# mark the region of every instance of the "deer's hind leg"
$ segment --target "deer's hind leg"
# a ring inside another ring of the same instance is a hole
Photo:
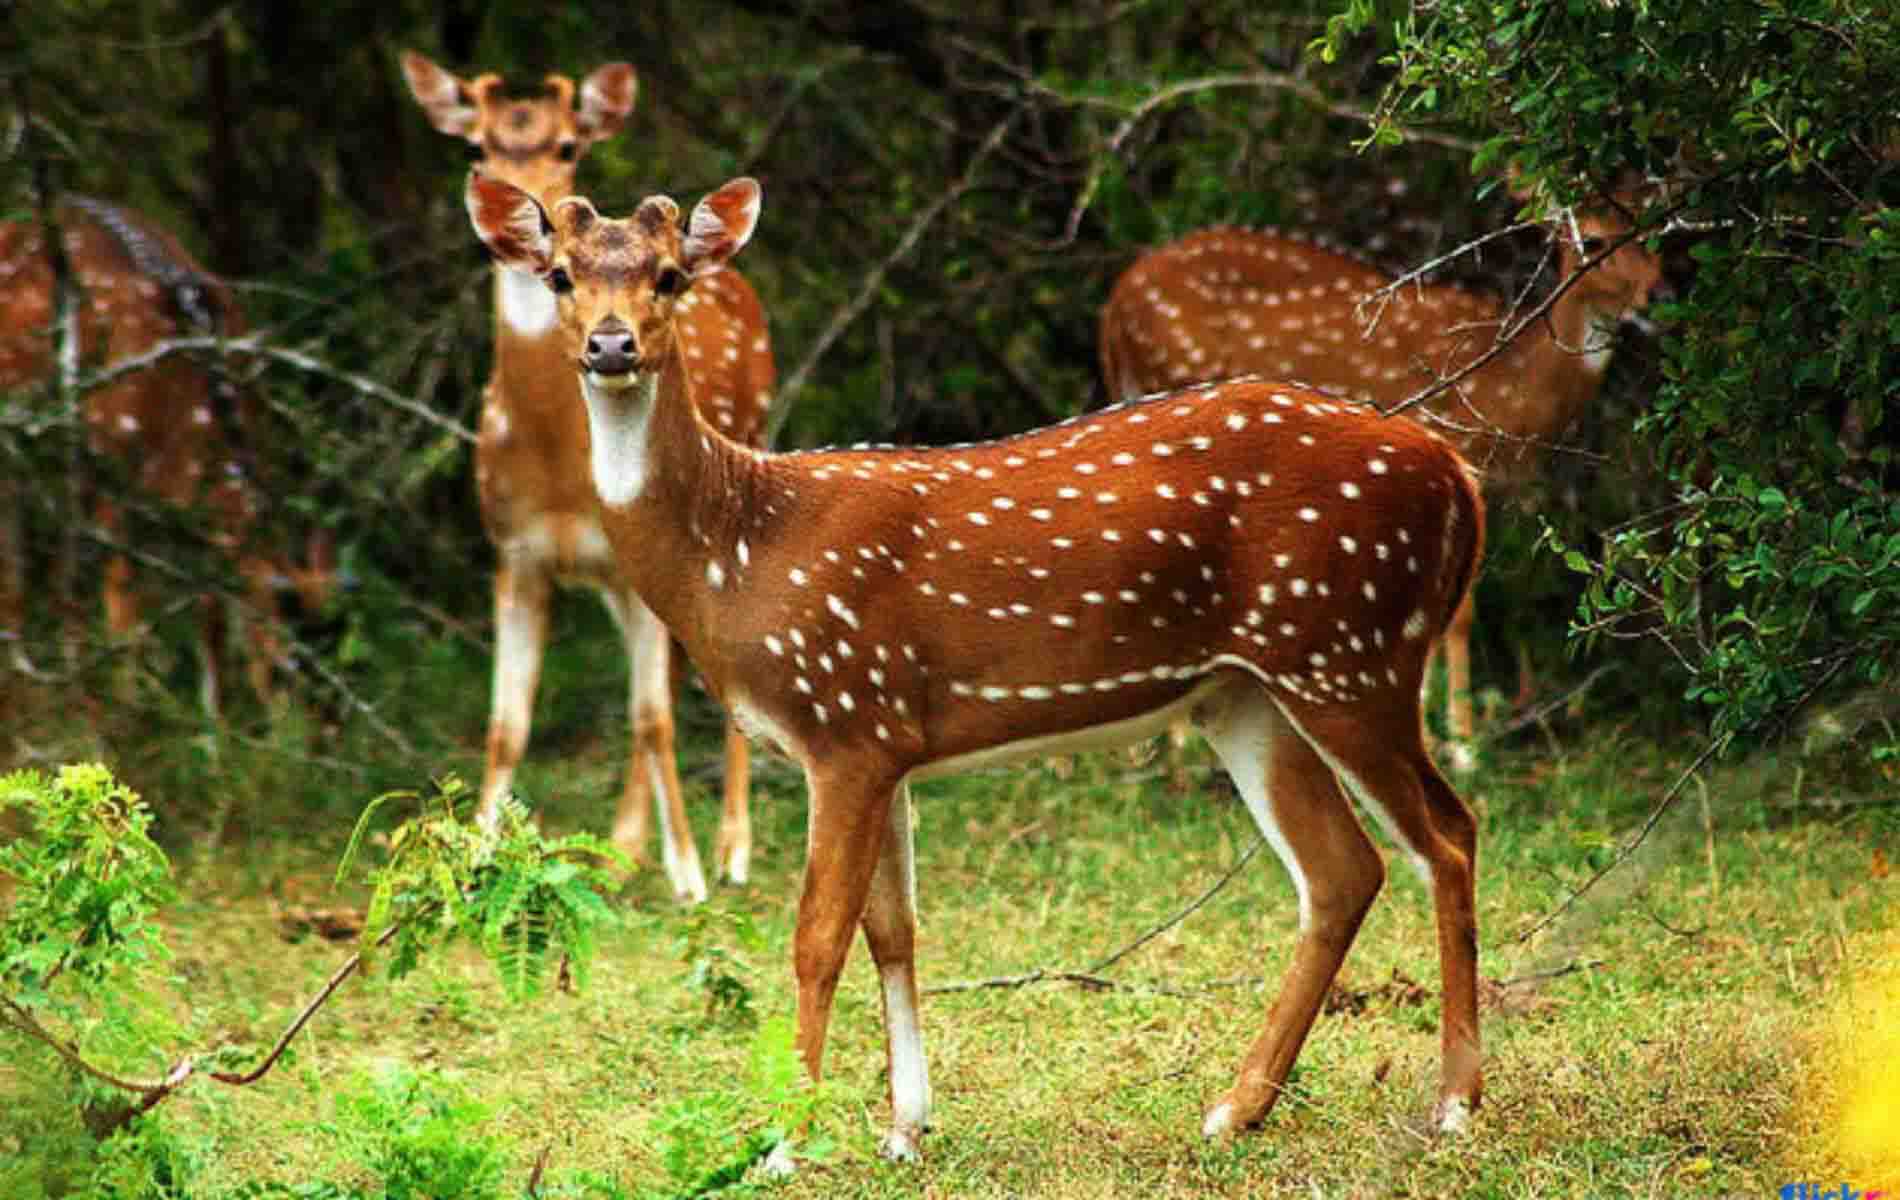
[[[1384,881],[1384,864],[1341,792],[1332,771],[1259,683],[1249,681],[1230,690],[1198,717],[1208,739],[1225,766],[1262,833],[1291,876],[1299,899],[1301,937],[1262,1031],[1246,1055],[1234,1086],[1207,1111],[1202,1131],[1209,1138],[1259,1123],[1271,1111],[1364,917]]]
[[[1448,785],[1425,750],[1416,710],[1398,703],[1387,707],[1307,706],[1292,715],[1297,727],[1346,788],[1383,823],[1433,894],[1439,946],[1441,981],[1441,1081],[1434,1119],[1441,1131],[1462,1130],[1481,1099],[1481,1071],[1477,992],[1477,941],[1475,908],[1476,822],[1467,806]]]

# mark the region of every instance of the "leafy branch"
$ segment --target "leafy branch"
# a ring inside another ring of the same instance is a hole
[[[414,969],[424,953],[468,936],[495,965],[505,993],[515,1002],[539,994],[558,966],[560,979],[584,987],[601,930],[618,920],[600,893],[612,883],[606,864],[625,866],[617,851],[587,834],[545,840],[516,801],[505,802],[493,826],[473,826],[461,819],[468,789],[454,776],[440,781],[427,799],[408,792],[387,793],[366,806],[336,874],[340,883],[362,852],[373,817],[391,801],[415,801],[423,811],[388,833],[388,860],[372,874],[372,904],[358,946],[293,1018],[268,1052],[247,1070],[205,1069],[233,1057],[229,1049],[182,1055],[160,1079],[131,1078],[95,1062],[77,1038],[58,1033],[54,1025],[78,1022],[146,962],[168,956],[153,916],[172,896],[169,862],[147,833],[152,815],[139,797],[98,764],[67,766],[51,779],[31,770],[0,777],[0,817],[16,809],[31,831],[0,848],[0,871],[18,886],[14,900],[0,923],[0,1028],[50,1049],[73,1074],[130,1098],[113,1105],[88,1104],[88,1125],[101,1137],[159,1104],[200,1073],[229,1086],[249,1086],[270,1072],[314,1016],[355,973],[373,971],[377,954],[394,945],[385,973],[394,979]]]

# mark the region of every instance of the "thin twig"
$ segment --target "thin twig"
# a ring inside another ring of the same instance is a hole
[[[1384,286],[1360,300],[1355,308],[1361,311],[1369,306],[1383,307],[1386,302],[1402,288],[1416,284],[1422,288],[1426,277],[1441,267],[1458,259],[1474,253],[1488,243],[1542,227],[1542,222],[1520,221],[1507,226],[1487,231],[1445,252],[1414,267],[1393,279]],[[1361,318],[1368,327],[1377,321]]]
[[[1693,940],[1701,938],[1707,929],[1707,924],[1693,929],[1679,929],[1664,920],[1646,903],[1636,896],[1635,901],[1637,907],[1646,918],[1672,936]]]
[[[1045,982],[1063,982],[1074,983],[1090,991],[1118,991],[1164,995],[1173,998],[1190,998],[1216,990],[1260,981],[1258,976],[1234,980],[1217,980],[1191,988],[1181,988],[1159,983],[1132,983],[1119,981],[1082,971],[1037,969],[1026,973],[999,976],[935,985],[922,989],[924,994],[943,994],[984,990],[1009,990]]]
[[[1553,307],[1592,270],[1631,242],[1651,236],[1653,231],[1632,228],[1616,238],[1595,255],[1588,257],[1524,315],[1513,321],[1507,317],[1500,322],[1492,343],[1486,351],[1448,375],[1435,375],[1434,381],[1390,408],[1380,407],[1383,414],[1395,415],[1417,407],[1454,388],[1510,349],[1519,337],[1537,323],[1544,321]],[[1369,295],[1360,305],[1375,304],[1381,310],[1392,294],[1415,276],[1413,272]],[[1361,332],[1369,337],[1381,314],[1376,313]]]
[[[1727,739],[1713,739],[1702,751],[1678,776],[1646,819],[1634,837],[1622,847],[1612,860],[1597,871],[1559,905],[1517,936],[1514,941],[1521,944],[1566,914],[1608,874],[1624,864],[1641,846],[1687,784],[1726,744]]]
[[[993,128],[970,158],[961,176],[914,220],[894,249],[865,276],[856,295],[838,311],[781,388],[768,421],[764,442],[770,446],[793,406],[792,402],[819,361],[831,346],[870,304],[888,273],[898,262],[907,257],[923,235],[944,211],[973,185],[979,167],[997,147],[1021,114],[1022,109],[1015,109]]]
[[[1028,972],[1012,975],[990,977],[929,986],[923,989],[925,994],[943,994],[988,989],[1007,989],[1020,987],[1052,979],[1062,978],[1066,972],[1053,972],[1038,968]]]
[[[231,338],[203,336],[161,340],[138,354],[129,355],[79,377],[73,382],[76,392],[89,391],[109,384],[124,375],[144,369],[174,354],[213,351],[227,354],[259,356],[339,382],[362,394],[382,401],[439,428],[466,443],[473,444],[476,436],[463,424],[438,413],[418,401],[358,372],[350,371],[311,354],[269,342],[267,331]]]
[[[925,994],[940,994],[991,989],[1012,989],[1042,982],[1072,982],[1093,990],[1125,990],[1150,991],[1173,996],[1189,996],[1194,992],[1156,984],[1128,984],[1106,978],[1101,973],[1161,934],[1176,926],[1212,899],[1246,866],[1265,844],[1265,836],[1259,836],[1223,875],[1194,900],[1172,916],[1106,957],[1082,970],[1037,968],[1023,973],[935,985],[924,989]]]
[[[1143,121],[1157,109],[1189,95],[1212,90],[1246,88],[1291,92],[1331,115],[1372,123],[1374,113],[1335,100],[1311,82],[1283,72],[1263,70],[1251,72],[1208,76],[1177,82],[1153,92],[1132,107],[1102,97],[1071,97],[1029,80],[1026,84],[1048,96],[1065,103],[1115,109],[1126,114],[1097,156],[1073,205],[1062,238],[1040,248],[1048,250],[1062,249],[1075,241],[1082,218],[1095,197],[1109,163]],[[1475,154],[1479,144],[1455,136],[1417,130],[1401,130],[1405,140],[1428,142]]]
[[[292,649],[301,655],[301,667],[308,669],[317,675],[353,708],[360,713],[377,732],[411,759],[416,757],[416,749],[401,732],[381,717],[372,703],[361,696],[335,671],[303,641],[292,636],[289,640]]]
[[[1554,909],[1517,936],[1514,941],[1521,944],[1566,914],[1607,875],[1627,862],[1644,843],[1691,779],[1734,739],[1732,734],[1713,739],[1674,781],[1634,836],[1609,863],[1598,870]],[[1843,656],[1836,659],[1790,704],[1775,717],[1783,726],[1833,679],[1849,660]],[[1764,718],[1749,728],[1754,729],[1766,724],[1769,718]]]
[[[131,1112],[146,1112],[182,1086],[195,1072],[196,1057],[181,1058],[162,1080],[148,1082],[118,1077],[85,1060],[75,1045],[64,1042],[42,1026],[32,1012],[9,997],[0,994],[0,1021],[49,1046],[76,1070],[120,1090],[138,1094],[142,1100]],[[207,1077],[226,1084],[242,1087],[258,1080],[274,1066],[291,1042],[325,1002],[361,965],[363,954],[359,951],[344,962],[287,1028],[264,1060],[249,1073],[209,1072]],[[378,938],[376,947],[384,946],[398,931],[401,925],[393,925]]]
[[[1591,688],[1605,675],[1617,668],[1617,663],[1604,663],[1592,670],[1582,681],[1547,700],[1534,705],[1500,725],[1488,731],[1478,740],[1480,745],[1490,744],[1530,725],[1540,723],[1551,713],[1568,704]]]
[[[363,954],[360,950],[350,956],[332,975],[326,984],[311,999],[293,1022],[287,1027],[265,1059],[247,1073],[211,1072],[209,1078],[235,1086],[246,1086],[260,1078],[272,1068],[291,1042],[325,1002],[361,966]],[[398,923],[387,928],[374,944],[378,948],[384,946],[394,937],[401,927]]]
[[[89,43],[104,49],[139,54],[149,54],[165,50],[187,48],[206,41],[219,34],[229,11],[226,6],[220,5],[213,15],[194,28],[178,34],[140,39],[124,39],[103,35],[69,32],[65,36],[76,42]]]
[[[75,1069],[105,1084],[125,1091],[146,1094],[165,1087],[165,1080],[147,1082],[118,1077],[90,1063],[81,1056],[76,1045],[62,1040],[42,1025],[30,1010],[9,997],[0,994],[0,1019],[19,1032],[44,1043]]]
[[[1087,974],[1094,975],[1109,968],[1151,940],[1179,924],[1213,898],[1255,857],[1265,844],[1265,836],[1258,837],[1224,874],[1191,903],[1167,920],[1156,926],[1119,950],[1086,969]]]
[[[1575,973],[1603,968],[1608,965],[1606,960],[1593,959],[1589,960],[1577,960],[1554,967],[1528,972],[1524,974],[1494,981],[1499,988],[1507,988],[1532,983],[1539,983]]]

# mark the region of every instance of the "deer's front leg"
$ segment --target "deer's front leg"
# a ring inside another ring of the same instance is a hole
[[[709,892],[684,805],[683,790],[678,774],[672,706],[671,638],[664,626],[635,593],[604,592],[625,640],[629,662],[629,705],[632,733],[627,777],[615,823],[614,843],[637,862],[644,850],[648,798],[659,818],[662,862],[677,901],[689,904],[703,903]]]
[[[495,651],[491,683],[491,702],[484,777],[477,818],[486,827],[495,823],[501,798],[507,794],[527,743],[545,648],[552,589],[551,578],[540,563],[530,560],[516,562],[504,554],[497,568],[494,583]]]
[[[748,881],[752,844],[752,831],[749,809],[750,750],[745,734],[729,715],[726,722],[725,759],[722,816],[715,848],[715,860],[721,877],[736,885],[743,885]]]
[[[885,778],[868,787],[859,772],[847,783],[807,770],[810,805],[807,864],[797,919],[794,948],[797,988],[797,1049],[814,1083],[822,1078],[824,1046],[837,982],[858,923],[865,917],[867,900],[887,839],[895,783]],[[881,933],[892,933],[881,917],[878,923]],[[895,953],[895,940],[884,943],[886,952]],[[888,901],[879,903],[880,914],[888,915]]]

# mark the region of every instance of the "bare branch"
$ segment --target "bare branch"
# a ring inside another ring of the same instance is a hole
[[[1488,231],[1448,251],[1417,266],[1395,278],[1385,286],[1360,300],[1356,308],[1362,311],[1371,306],[1376,306],[1381,314],[1393,295],[1406,286],[1423,283],[1424,277],[1443,266],[1480,249],[1487,243],[1524,232],[1542,228],[1541,222],[1521,221],[1504,227]],[[1360,317],[1368,329],[1376,325],[1377,316],[1370,318]]]
[[[359,950],[343,962],[326,983],[310,1000],[296,1018],[284,1031],[272,1049],[258,1065],[246,1073],[224,1072],[210,1072],[210,1078],[235,1086],[245,1086],[258,1080],[273,1067],[290,1043],[327,1000],[361,965],[363,955]],[[400,924],[393,924],[377,939],[375,946],[379,948],[387,944],[401,928]]]
[[[990,977],[932,986],[922,989],[925,994],[944,994],[982,990],[1008,990],[1044,982],[1063,982],[1074,983],[1089,991],[1120,991],[1188,998],[1231,987],[1264,982],[1260,976],[1212,981],[1192,988],[1179,988],[1157,983],[1128,983],[1081,971],[1036,969],[1026,973]]]
[[[1512,346],[1518,337],[1535,324],[1544,320],[1552,308],[1593,269],[1632,241],[1652,236],[1654,231],[1632,228],[1614,239],[1596,254],[1585,258],[1575,271],[1560,281],[1544,298],[1521,317],[1514,320],[1507,315],[1500,323],[1492,344],[1485,352],[1448,375],[1438,376],[1435,381],[1390,408],[1382,409],[1387,415],[1396,415],[1417,407],[1456,387],[1465,379],[1480,371]],[[1406,274],[1366,298],[1360,305],[1376,304],[1380,310],[1366,324],[1361,336],[1369,336],[1393,293],[1417,278],[1423,268]]]
[[[314,355],[270,342],[266,331],[235,338],[193,337],[162,340],[143,352],[127,356],[76,378],[74,385],[77,392],[91,391],[176,354],[207,352],[258,356],[339,382],[362,394],[382,401],[408,413],[471,445],[476,436],[465,426],[438,413],[418,401],[364,375],[342,368]]]
[[[1156,926],[1116,952],[1087,968],[1087,973],[1092,975],[1107,969],[1156,937],[1177,925],[1203,906],[1224,888],[1258,853],[1265,844],[1265,837],[1257,838],[1226,872],[1198,897],[1172,917]]]
[[[1283,72],[1263,71],[1207,76],[1180,81],[1157,90],[1132,107],[1103,97],[1073,97],[1051,90],[1031,79],[1023,82],[1048,97],[1065,103],[1108,109],[1126,114],[1095,160],[1071,211],[1062,237],[1041,247],[1047,250],[1061,249],[1075,242],[1082,218],[1093,200],[1110,161],[1139,126],[1151,113],[1184,97],[1208,91],[1237,88],[1290,92],[1331,115],[1371,123],[1374,113],[1335,100],[1311,82]],[[1475,153],[1479,144],[1455,136],[1411,130],[1402,132],[1406,138]]]
[[[1615,858],[1597,871],[1556,908],[1534,923],[1513,940],[1521,944],[1565,914],[1603,878],[1629,860],[1643,844],[1689,782],[1710,760],[1733,740],[1733,735],[1726,735],[1712,740],[1675,780],[1632,839],[1621,848]],[[1834,657],[1823,672],[1791,703],[1755,723],[1750,729],[1760,728],[1772,721],[1783,728],[1851,661],[1858,657],[1858,648],[1850,648]]]
[[[1613,859],[1597,871],[1553,910],[1546,914],[1513,939],[1516,943],[1522,944],[1566,914],[1607,875],[1624,864],[1642,845],[1688,783],[1727,743],[1727,739],[1713,739],[1702,751],[1676,778],[1634,836],[1621,848]]]
[[[1520,975],[1494,981],[1499,988],[1506,988],[1541,982],[1575,973],[1603,968],[1608,965],[1605,960],[1592,959],[1590,960],[1576,960],[1556,967],[1533,971]]]
[[[1163,933],[1179,924],[1219,893],[1258,853],[1265,844],[1264,836],[1257,838],[1223,875],[1194,900],[1172,916],[1106,957],[1082,970],[1036,968],[1024,973],[936,985],[922,989],[927,995],[991,989],[1012,989],[1042,982],[1072,982],[1093,990],[1137,990],[1175,996],[1189,996],[1193,992],[1156,984],[1128,984],[1106,978],[1101,973]],[[1226,983],[1209,986],[1232,986]]]
[[[75,1044],[62,1040],[42,1025],[31,1011],[10,997],[0,995],[0,1023],[49,1047],[71,1067],[109,1086],[142,1095],[169,1090],[167,1081],[177,1074],[177,1068],[165,1080],[143,1081],[119,1077],[92,1064],[83,1057]]]
[[[162,1080],[144,1081],[119,1077],[85,1060],[75,1045],[61,1040],[42,1025],[30,1010],[9,997],[0,994],[0,1023],[47,1045],[76,1070],[114,1088],[141,1096],[141,1102],[121,1115],[121,1119],[149,1110],[189,1080],[196,1069],[194,1057],[182,1058]],[[325,1002],[361,965],[362,953],[351,954],[286,1029],[264,1060],[249,1072],[207,1072],[209,1078],[234,1086],[249,1085],[271,1070],[292,1041]],[[399,931],[401,925],[391,925],[375,943],[380,948]]]
[[[291,637],[290,642],[292,649],[301,655],[303,663],[341,696],[370,723],[372,727],[410,759],[416,758],[416,750],[398,729],[382,718],[372,703],[362,697],[313,650],[301,640]]]
[[[1533,706],[1504,723],[1486,732],[1479,740],[1480,744],[1492,743],[1528,726],[1540,723],[1551,713],[1563,707],[1590,689],[1605,675],[1615,669],[1618,664],[1606,663],[1596,667],[1581,681],[1547,700]]]
[[[145,54],[171,49],[185,48],[204,42],[217,35],[229,14],[229,9],[221,4],[212,15],[197,26],[180,33],[168,36],[155,36],[133,40],[74,32],[67,35],[75,40],[110,49]]]
[[[926,231],[948,207],[963,195],[973,184],[978,168],[997,147],[1021,114],[1021,109],[1015,109],[994,127],[970,158],[961,176],[914,220],[894,249],[866,275],[856,295],[836,313],[780,390],[766,428],[765,443],[771,445],[792,407],[792,402],[819,361],[832,345],[869,305],[885,276],[898,262],[907,257]]]

